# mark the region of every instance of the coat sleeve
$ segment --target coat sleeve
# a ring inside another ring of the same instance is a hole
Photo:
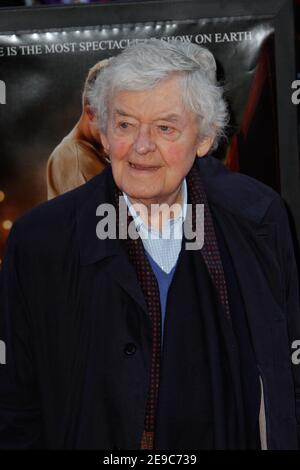
[[[20,247],[17,241],[16,230],[14,225],[7,241],[3,266],[0,275],[0,335],[2,355],[0,367],[0,449],[27,449],[42,448],[42,431],[40,407],[38,397],[34,363],[30,334],[29,315],[22,287],[22,277],[18,270],[18,254]]]
[[[289,228],[287,217],[284,225],[286,228],[285,244],[286,252],[285,254],[286,258],[285,262],[286,272],[286,301],[288,320],[289,334],[291,345],[291,361],[294,356],[296,360],[292,360],[292,365],[294,377],[295,390],[296,412],[298,427],[298,443],[300,449],[300,360],[300,354],[298,354],[298,359],[294,353],[296,347],[299,351],[300,343],[300,318],[299,295],[299,280],[295,254],[292,239]]]
[[[282,200],[279,196],[273,203],[269,212],[272,216],[273,221],[276,220],[278,239],[278,253],[280,257],[280,262],[284,278],[285,303],[286,307],[287,321],[291,351],[291,366],[293,371],[295,395],[296,413],[296,417],[298,425],[298,443],[300,449],[300,310],[299,287],[299,279],[293,240],[291,234],[290,226],[286,208]]]

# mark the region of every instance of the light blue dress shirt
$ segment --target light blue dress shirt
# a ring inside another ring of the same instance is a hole
[[[154,228],[148,228],[145,224],[141,216],[136,212],[127,195],[123,192],[123,195],[130,212],[134,220],[136,228],[142,240],[145,249],[157,264],[165,273],[169,273],[176,264],[181,248],[182,241],[183,225],[186,216],[187,206],[187,187],[186,180],[184,178],[181,189],[181,201],[182,201],[180,214],[175,218],[167,220],[160,231]]]

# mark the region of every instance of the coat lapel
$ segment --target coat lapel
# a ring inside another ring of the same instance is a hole
[[[115,257],[111,260],[110,267],[110,271],[112,275],[115,280],[131,297],[143,310],[145,314],[149,315],[148,314],[146,303],[140,284],[138,282],[137,276],[135,271],[133,265],[129,262],[127,253],[124,252]]]
[[[103,239],[98,238],[96,232],[96,226],[100,219],[96,214],[97,207],[102,203],[111,203],[113,208],[112,189],[112,177],[111,168],[110,166],[105,169],[103,173],[93,178],[86,186],[89,186],[88,190],[88,194],[83,205],[77,203],[77,231],[79,244],[80,258],[80,262],[83,267],[97,263],[106,263],[105,268],[119,285],[134,299],[146,314],[147,312],[146,303],[133,266],[130,262],[124,246],[124,240],[113,239],[109,238]]]
[[[282,275],[274,251],[276,243],[276,233],[274,224],[259,224],[239,219],[235,216],[214,207],[214,212],[218,219],[235,268],[247,315],[258,362],[262,362],[272,364],[274,356],[274,342],[276,338],[273,327],[278,321],[282,321],[284,314],[284,305]]]

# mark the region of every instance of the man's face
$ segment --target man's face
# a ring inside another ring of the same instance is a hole
[[[152,89],[144,91],[120,91],[113,98],[109,107],[107,132],[101,135],[102,141],[110,156],[113,175],[116,185],[130,197],[133,202],[141,202],[147,205],[154,203],[174,204],[183,180],[193,165],[197,149],[201,148],[204,155],[209,149],[211,141],[200,140],[195,114],[185,108],[181,99],[181,94],[176,77],[172,77]]]

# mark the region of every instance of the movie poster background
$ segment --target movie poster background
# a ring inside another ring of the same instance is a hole
[[[274,61],[274,28],[271,19],[248,19],[224,18],[220,19],[199,19],[180,21],[163,21],[126,24],[114,24],[98,27],[71,28],[37,31],[26,31],[0,35],[0,79],[6,83],[6,104],[0,106],[0,260],[3,255],[5,241],[14,220],[23,213],[47,198],[46,177],[47,159],[54,148],[72,128],[81,115],[81,93],[88,69],[100,60],[117,54],[128,45],[153,37],[168,40],[171,36],[183,41],[191,41],[209,48],[217,58],[219,78],[224,85],[232,116],[231,126],[228,133],[228,140],[224,141],[216,153],[230,168],[253,176],[280,191],[280,177],[278,151]]]

